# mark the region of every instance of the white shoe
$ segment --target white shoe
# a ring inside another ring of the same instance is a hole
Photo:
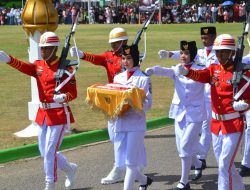
[[[46,182],[46,185],[44,190],[55,190],[55,183],[51,182]]]
[[[111,184],[123,181],[122,170],[119,168],[114,166],[110,173],[104,178],[101,179],[101,184]]]
[[[70,165],[70,168],[67,170],[66,175],[65,186],[66,190],[68,190],[72,189],[75,182],[75,176],[77,169],[78,165],[77,167],[77,164],[72,163],[68,164]]]

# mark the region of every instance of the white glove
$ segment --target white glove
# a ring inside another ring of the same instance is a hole
[[[159,50],[158,54],[160,58],[160,59],[164,59],[169,58],[169,51],[163,50]]]
[[[0,51],[0,61],[7,63],[8,63],[12,60],[11,59],[4,51]]]
[[[75,47],[71,47],[70,51],[71,57],[77,57],[78,54],[80,58],[83,58],[84,54],[85,53],[80,50],[78,50],[78,48],[74,46]]]
[[[57,94],[59,95],[54,95],[53,98],[54,101],[58,103],[64,102],[66,97],[66,94]]]
[[[150,76],[154,74],[154,72],[153,68],[146,68],[145,73]]]
[[[235,111],[241,111],[246,110],[249,106],[244,100],[240,100],[238,101],[234,101],[233,103],[233,107]]]
[[[173,68],[174,72],[176,76],[184,75],[184,76],[188,74],[189,72],[189,71],[183,64],[179,64],[174,67]]]

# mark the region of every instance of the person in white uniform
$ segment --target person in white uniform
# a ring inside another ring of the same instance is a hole
[[[240,113],[247,111],[249,109],[250,95],[248,87],[239,97],[235,101],[235,96],[233,86],[231,82],[234,70],[234,56],[236,47],[235,40],[230,34],[220,34],[215,40],[213,48],[216,52],[216,56],[219,61],[219,64],[211,64],[208,68],[201,70],[193,70],[192,68],[188,68],[181,64],[176,66],[176,72],[181,75],[183,75],[190,79],[204,83],[211,83],[211,89],[212,117],[211,123],[212,141],[214,153],[218,166],[218,190],[244,190],[245,188],[242,178],[237,171],[235,167],[234,162],[242,138],[244,127],[244,119]],[[243,86],[246,84],[246,80],[240,80],[239,85],[239,91],[243,90]],[[245,70],[242,76],[250,77],[250,70]]]
[[[174,190],[189,190],[190,186],[188,180],[189,175],[191,166],[193,159],[196,168],[201,177],[202,166],[202,162],[197,158],[197,154],[203,152],[203,148],[199,141],[199,134],[201,129],[202,123],[207,117],[206,112],[205,100],[204,93],[204,84],[197,82],[191,80],[185,77],[176,75],[176,66],[169,68],[157,66],[153,66],[155,67],[145,69],[145,72],[150,75],[166,76],[174,80],[175,84],[175,89],[173,98],[169,113],[169,117],[175,119],[175,130],[177,150],[181,159],[182,171],[180,181],[177,186]],[[188,67],[199,70],[204,68],[194,63],[194,58],[196,57],[197,51],[196,42],[194,41],[189,42],[185,41],[180,41],[180,61]]]
[[[249,109],[247,112],[245,112],[246,127],[245,132],[245,144],[243,156],[241,163],[241,165],[239,169],[239,174],[243,177],[250,176],[250,111]],[[242,63],[249,64],[250,64],[250,52],[249,54],[244,57],[243,56]]]
[[[131,108],[125,113],[121,116],[114,120],[108,120],[108,128],[111,140],[114,145],[115,158],[116,162],[116,166],[121,168],[126,167],[126,172],[124,182],[124,186],[123,190],[132,190],[134,185],[135,180],[138,180],[140,184],[139,190],[146,190],[153,180],[145,175],[140,171],[139,166],[143,165],[146,166],[146,151],[144,143],[144,138],[146,130],[146,111],[151,108],[152,103],[151,84],[151,78],[141,71],[139,65],[139,51],[137,45],[133,45],[129,46],[123,46],[122,60],[122,64],[126,70],[119,74],[114,77],[114,83],[126,84],[134,87],[143,88],[145,92],[146,97],[143,103],[143,113],[138,113],[135,109]]]
[[[215,50],[213,50],[213,44],[216,37],[216,27],[210,26],[204,26],[206,27],[201,27],[200,30],[201,40],[204,47],[203,49],[198,49],[197,54],[195,58],[195,62],[205,68],[209,67],[209,65],[217,63],[219,63],[215,54]],[[204,170],[206,167],[206,161],[207,157],[211,144],[212,140],[212,136],[210,128],[210,123],[212,118],[211,99],[210,84],[205,84],[205,92],[204,90],[206,106],[207,114],[207,118],[202,124],[201,134],[200,138],[200,142],[203,146],[205,150],[203,154],[198,155],[198,157],[203,163]],[[179,51],[172,51],[160,50],[158,54],[159,54],[160,58],[168,58],[179,59],[180,55]]]
[[[121,72],[123,69],[121,65],[122,53],[122,46],[127,44],[128,39],[128,35],[125,29],[120,27],[116,27],[111,30],[109,34],[109,38],[108,42],[111,46],[112,51],[106,51],[103,53],[99,54],[95,54],[87,52],[84,52],[80,50],[76,47],[71,47],[70,52],[72,57],[76,57],[79,55],[82,60],[89,62],[95,65],[104,67],[106,69],[108,82],[111,83],[113,82],[114,76]],[[116,162],[120,162],[115,160],[112,170],[108,173],[109,174],[101,179],[101,184],[105,185],[110,184],[111,184],[123,181],[124,178],[125,168],[118,168]],[[141,170],[143,170],[143,167],[141,167]]]

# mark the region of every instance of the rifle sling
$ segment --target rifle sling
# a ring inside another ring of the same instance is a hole
[[[244,93],[250,84],[250,78],[244,75],[242,75],[242,79],[243,77],[247,82],[234,96],[234,100],[238,100],[240,96]]]

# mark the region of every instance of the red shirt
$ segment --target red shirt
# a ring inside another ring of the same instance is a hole
[[[54,92],[56,85],[55,74],[57,70],[59,64],[59,60],[57,59],[49,65],[43,60],[37,60],[32,64],[26,63],[11,56],[11,60],[8,64],[14,68],[32,77],[36,78],[39,96],[40,102],[45,103],[54,103],[53,96],[54,96]],[[37,114],[36,121],[39,125],[43,124],[45,117],[47,126],[57,125],[62,124],[66,124],[67,122],[66,115],[63,107],[59,108],[47,109],[39,108]],[[73,78],[60,90],[61,93],[65,93],[66,97],[65,102],[69,102],[77,97],[76,82],[75,77],[71,77]],[[74,119],[71,111],[69,107],[68,107],[70,114],[70,121],[74,123]],[[72,71],[71,66],[67,70]],[[68,77],[64,76],[62,80]]]
[[[227,114],[235,112],[234,108],[232,107],[233,99],[233,87],[231,83],[232,76],[233,72],[233,66],[232,66],[226,70],[219,64],[211,64],[207,69],[201,70],[195,70],[190,69],[190,71],[186,77],[190,78],[197,81],[204,83],[210,83],[211,87],[211,95],[212,111],[217,114]],[[242,118],[233,119],[224,121],[212,119],[211,124],[211,130],[214,134],[218,134],[221,129],[223,134],[225,134],[238,132],[242,132],[244,127]],[[247,89],[241,96],[240,99],[243,99],[249,101],[250,97],[250,94]],[[247,82],[243,79],[242,79],[239,86],[239,90]],[[244,74],[250,77],[250,72],[245,70]]]
[[[121,62],[122,56],[111,51],[107,51],[102,54],[98,55],[93,54],[84,52],[84,55],[83,60],[87,61],[93,64],[105,67],[107,74],[108,78],[108,82],[111,83],[113,82],[113,79],[115,75],[121,72]]]

